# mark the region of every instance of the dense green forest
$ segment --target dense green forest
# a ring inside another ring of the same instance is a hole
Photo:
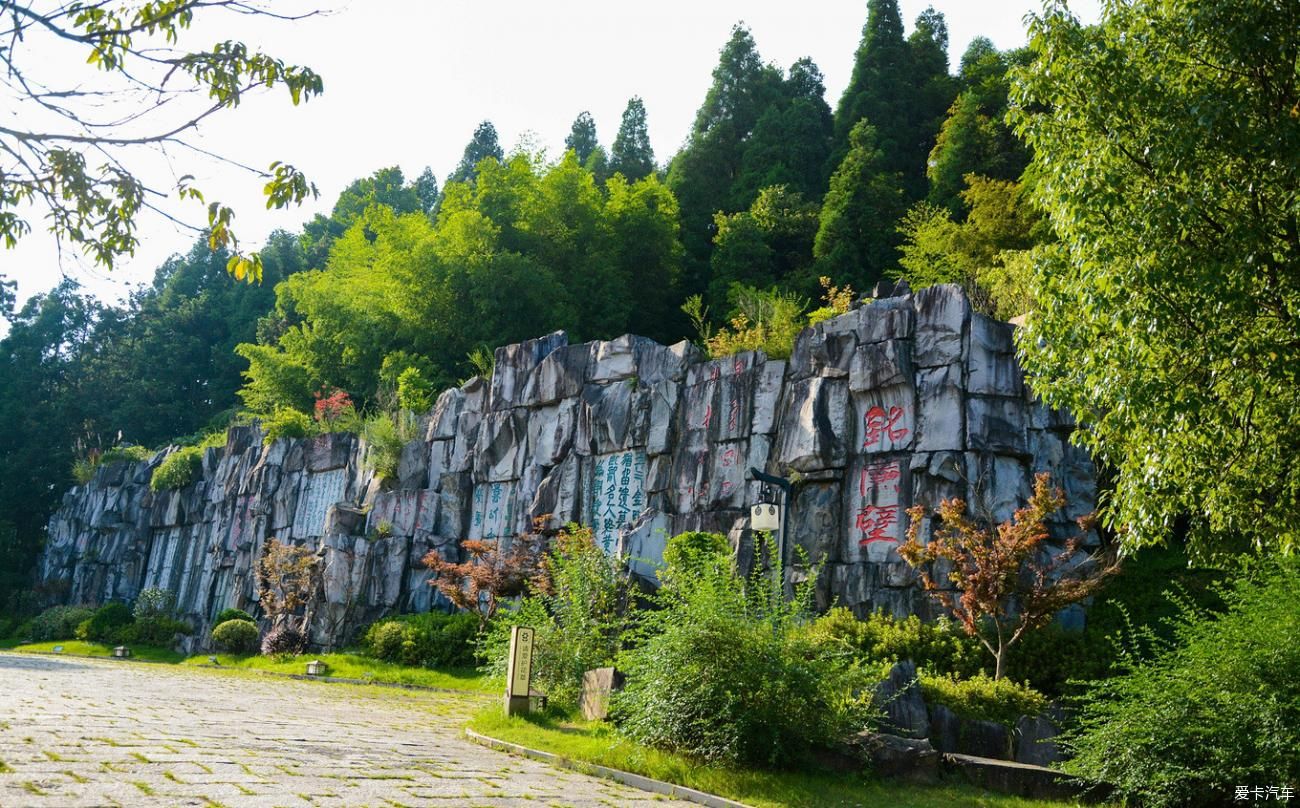
[[[239,418],[311,411],[315,398],[344,392],[364,410],[390,409],[477,373],[491,347],[565,328],[575,340],[633,332],[668,342],[716,335],[712,347],[774,346],[803,324],[824,294],[832,307],[884,280],[962,283],[980,308],[1006,318],[1033,311],[1022,348],[1041,396],[1084,417],[1082,437],[1114,474],[1116,493],[1106,517],[1134,547],[1192,533],[1204,551],[1293,547],[1296,521],[1295,410],[1297,105],[1288,23],[1264,20],[1278,35],[1261,41],[1205,3],[1181,3],[1185,31],[1147,3],[1084,27],[1055,5],[1032,23],[1027,47],[1007,52],[976,38],[950,69],[944,16],[928,9],[906,28],[895,0],[871,0],[850,82],[832,107],[818,66],[806,57],[785,68],[766,62],[745,26],[733,28],[682,149],[663,162],[649,147],[653,111],[633,96],[607,148],[588,113],[577,114],[561,155],[504,150],[490,121],[479,125],[441,187],[431,168],[412,179],[393,166],[351,183],[327,215],[268,238],[261,284],[244,284],[227,274],[227,254],[200,242],[158,268],[154,282],[121,305],[103,304],[68,281],[16,308],[11,288],[0,279],[0,312],[10,323],[0,357],[0,600],[26,586],[49,513],[74,480],[72,468],[126,447],[197,441]],[[1216,51],[1224,64],[1162,64],[1159,48]]]
[[[226,274],[226,252],[209,250],[206,239],[159,267],[153,284],[119,306],[101,303],[68,281],[17,309],[6,297],[10,331],[0,346],[0,554],[0,596],[24,587],[49,514],[73,479],[72,466],[124,446],[159,447],[223,428],[239,414],[270,415],[288,408],[309,412],[315,396],[341,390],[367,409],[394,405],[399,376],[433,391],[474,374],[471,353],[563,328],[575,339],[609,338],[629,331],[667,342],[699,337],[681,305],[698,294],[709,326],[726,325],[747,293],[798,296],[797,315],[822,296],[821,276],[862,291],[884,277],[906,275],[919,284],[956,280],[1012,311],[1024,287],[1004,271],[1006,250],[1024,250],[1040,237],[1018,183],[1029,153],[1004,122],[1011,67],[1026,60],[1024,52],[1001,53],[987,39],[975,39],[951,76],[943,15],[927,10],[907,35],[895,0],[871,0],[850,84],[832,111],[818,66],[804,57],[785,70],[764,61],[749,30],[738,24],[725,44],[685,146],[665,163],[657,161],[648,137],[649,114],[641,98],[630,98],[615,137],[604,146],[589,113],[577,115],[560,156],[503,150],[491,121],[480,124],[441,188],[431,169],[412,179],[395,167],[383,168],[344,189],[329,216],[318,215],[298,233],[275,232],[263,253],[263,283],[247,286]]]

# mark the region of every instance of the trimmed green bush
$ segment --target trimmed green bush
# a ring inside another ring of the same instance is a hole
[[[921,691],[928,704],[945,706],[961,717],[974,720],[993,721],[1012,727],[1022,715],[1038,715],[1046,706],[1047,700],[1044,695],[1024,685],[1006,678],[995,680],[983,674],[966,679],[930,674],[922,670],[918,677]]]
[[[121,602],[114,602],[105,605],[96,610],[93,615],[78,626],[76,632],[76,638],[85,641],[106,642],[112,640],[120,628],[133,622],[134,618],[131,609]]]
[[[172,490],[182,488],[190,484],[200,472],[204,450],[197,446],[189,446],[180,448],[168,455],[154,471],[150,480],[150,488],[154,491]]]
[[[254,623],[240,619],[231,619],[218,624],[212,631],[211,636],[214,645],[220,650],[235,654],[248,654],[255,653],[259,648],[260,632]]]
[[[1129,633],[1122,661],[1127,672],[1102,682],[1077,701],[1079,721],[1061,740],[1074,756],[1064,766],[1072,774],[1113,784],[1122,798],[1150,806],[1230,805],[1235,799],[1235,785],[1300,784],[1300,592],[1300,562],[1288,558],[1222,592],[1228,611],[1218,615],[1183,601],[1179,617],[1170,623],[1173,639],[1167,642],[1149,629]]]
[[[93,617],[96,612],[92,607],[68,605],[64,606],[55,606],[45,610],[30,622],[30,637],[32,641],[37,642],[74,639],[79,625]]]
[[[233,608],[227,608],[218,614],[214,621],[214,625],[218,625],[231,620],[241,620],[256,624],[256,620],[251,614],[244,610]]]
[[[1036,631],[1029,632],[1009,650],[1007,658],[1007,677],[1023,682],[1052,698],[1081,689],[1086,683],[1107,677],[1115,660],[1114,644],[1098,630],[1090,628],[1084,631],[1067,630],[1053,624]],[[1069,682],[1077,682],[1072,688]]]
[[[372,624],[362,637],[362,647],[366,654],[375,658],[398,664],[431,668],[466,668],[475,665],[475,641],[478,625],[478,616],[468,613],[446,614],[439,611],[420,614],[406,615],[383,619]]]

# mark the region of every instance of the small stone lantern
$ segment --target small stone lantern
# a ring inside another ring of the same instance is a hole
[[[317,676],[324,675],[327,666],[319,660],[314,660],[307,663],[306,668],[307,675],[312,676]]]
[[[131,652],[129,648],[125,646],[116,646],[113,651],[113,656],[116,658],[128,658],[131,656]]]

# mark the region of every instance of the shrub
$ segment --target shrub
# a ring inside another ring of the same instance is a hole
[[[191,626],[187,623],[168,616],[153,616],[155,617],[138,618],[132,623],[121,627],[114,632],[109,641],[115,643],[128,644],[137,644],[164,648],[171,647],[178,634],[187,635],[192,632]]]
[[[732,308],[728,326],[714,332],[708,321],[708,314],[699,295],[692,296],[682,307],[694,324],[710,357],[715,359],[746,351],[762,350],[771,358],[789,358],[795,339],[805,326],[804,312],[808,306],[808,301],[798,295],[777,290],[764,291],[734,283],[728,295]]]
[[[380,413],[366,420],[362,432],[366,447],[365,462],[374,472],[376,477],[382,481],[396,479],[405,441],[399,433],[398,427],[388,415]]]
[[[611,664],[623,646],[625,632],[631,622],[632,611],[629,602],[626,577],[620,559],[606,554],[595,542],[591,529],[571,524],[556,537],[534,580],[534,592],[517,611],[504,615],[492,626],[492,636],[484,642],[490,655],[490,669],[501,676],[505,674],[511,625],[531,625],[537,630],[534,636],[533,679],[552,701],[563,706],[577,706],[584,671]]]
[[[95,611],[92,607],[68,605],[64,606],[55,606],[45,610],[30,622],[30,638],[36,642],[74,639],[76,631],[80,624],[94,617]]]
[[[373,623],[362,637],[362,650],[368,655],[388,662],[400,662],[404,644],[412,640],[413,632],[409,626],[396,619],[386,619]]]
[[[329,393],[315,393],[314,416],[319,428],[325,432],[357,432],[360,425],[360,420],[354,404],[350,397],[345,391],[334,389]]]
[[[432,383],[425,379],[419,367],[411,366],[403,370],[397,377],[397,398],[398,406],[405,410],[417,413],[426,413],[432,408],[436,392]]]
[[[148,588],[141,591],[137,597],[134,607],[134,615],[137,620],[171,616],[175,606],[175,594],[171,591],[158,588]]]
[[[233,608],[227,608],[220,612],[216,617],[214,621],[214,626],[232,620],[240,620],[256,624],[256,620],[251,614],[244,610]]]
[[[116,462],[142,462],[152,458],[153,452],[145,447],[133,445],[117,445],[103,452],[99,459],[100,465]]]
[[[260,633],[255,623],[240,619],[232,619],[218,624],[212,631],[211,636],[214,645],[220,650],[235,654],[251,654],[258,650]]]
[[[362,638],[362,648],[367,655],[393,663],[431,668],[459,668],[472,667],[475,662],[474,642],[478,627],[478,617],[469,613],[447,614],[440,611],[386,618],[371,625]]]
[[[1163,641],[1149,630],[1126,639],[1123,674],[1100,683],[1077,702],[1080,721],[1061,739],[1075,757],[1064,765],[1071,774],[1114,784],[1120,796],[1152,806],[1230,804],[1234,799],[1234,786],[1246,784],[1294,784],[1300,781],[1300,671],[1300,564],[1291,558],[1240,582],[1222,594],[1229,608],[1219,616],[1185,603],[1172,626],[1173,641]],[[1154,653],[1141,655],[1133,649],[1155,645]]]
[[[927,704],[945,706],[961,717],[976,720],[992,721],[1012,726],[1021,715],[1038,715],[1046,706],[1047,700],[1044,695],[1026,686],[1007,679],[994,680],[983,673],[967,679],[931,674],[922,671],[919,675],[919,685]]]
[[[944,619],[928,624],[915,615],[899,619],[880,611],[860,621],[846,608],[836,606],[815,621],[810,629],[813,637],[820,642],[840,644],[867,658],[883,662],[914,661],[918,667],[934,673],[969,677],[980,673],[984,666],[984,651],[978,640],[969,636],[952,621]]]
[[[263,655],[296,655],[301,653],[305,650],[307,643],[306,635],[295,627],[288,625],[283,625],[270,631],[262,638],[261,651]]]
[[[1050,697],[1056,697],[1078,689],[1085,683],[1107,677],[1115,660],[1113,643],[1100,631],[1090,627],[1084,631],[1068,630],[1054,624],[1039,631],[1028,634],[1008,654],[1008,677],[1026,684]],[[1072,689],[1070,682],[1077,683]]]
[[[117,445],[101,452],[97,449],[90,450],[84,457],[80,457],[74,460],[72,471],[74,478],[78,484],[84,485],[90,481],[98,467],[109,463],[122,461],[131,462],[140,462],[150,459],[152,452],[144,447],[132,445]]]
[[[196,446],[180,447],[168,455],[154,471],[150,480],[150,488],[154,491],[172,490],[182,488],[190,484],[201,469],[203,450]]]
[[[305,414],[297,410],[285,406],[275,410],[272,414],[261,419],[261,426],[264,432],[264,443],[269,444],[281,438],[304,438],[310,436],[313,432],[313,425],[311,419]]]
[[[640,742],[685,753],[709,761],[794,765],[808,758],[813,749],[839,742],[847,732],[863,728],[869,717],[868,677],[852,656],[813,642],[806,629],[811,587],[801,587],[793,602],[787,602],[766,578],[737,579],[726,566],[724,557],[672,575],[672,582],[654,596],[660,610],[644,613],[640,643],[620,656],[619,665],[627,674],[627,685],[613,700],[613,717],[623,732]]]
[[[81,640],[103,642],[112,640],[120,628],[133,622],[134,618],[132,611],[124,603],[114,602],[105,605],[96,610],[92,616],[77,626],[76,637]]]

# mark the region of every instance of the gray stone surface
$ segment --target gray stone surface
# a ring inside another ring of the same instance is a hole
[[[688,528],[730,533],[746,567],[755,547],[744,518],[760,492],[748,469],[796,478],[786,543],[789,580],[820,569],[815,598],[823,608],[836,600],[862,616],[875,609],[930,616],[938,610],[895,551],[908,529],[907,507],[962,496],[974,512],[1005,519],[1027,498],[1034,473],[1048,471],[1069,495],[1067,509],[1049,525],[1057,541],[1072,536],[1074,519],[1094,509],[1096,474],[1085,452],[1069,445],[1071,418],[1045,409],[1026,389],[1015,361],[1011,327],[974,313],[958,286],[938,286],[869,303],[802,332],[787,362],[748,352],[707,362],[688,342],[666,347],[635,335],[571,346],[562,332],[498,349],[494,373],[442,393],[401,455],[397,481],[375,480],[360,440],[344,433],[264,445],[258,426],[232,428],[225,446],[205,452],[200,479],[181,491],[151,492],[148,482],[163,453],[141,463],[114,463],[99,469],[90,483],[70,490],[50,522],[40,569],[43,583],[65,588],[67,603],[131,600],[146,585],[174,589],[181,613],[204,638],[216,613],[230,605],[257,612],[255,566],[270,537],[315,549],[331,576],[313,604],[312,640],[326,647],[348,642],[362,625],[394,611],[425,610],[436,604],[419,561],[431,548],[457,558],[463,538],[500,539],[528,529],[542,516],[550,530],[576,520],[593,526],[605,548],[628,556],[635,575],[652,585],[666,538]],[[813,566],[798,566],[801,550]]]
[[[862,732],[853,738],[849,745],[865,760],[874,776],[901,779],[911,782],[932,783],[938,781],[940,756],[927,739],[909,738],[886,733]]]
[[[875,694],[875,703],[885,716],[881,726],[887,732],[913,738],[924,738],[930,733],[930,721],[925,703],[922,697],[917,677],[916,665],[908,660],[894,664],[886,679],[878,685]]]
[[[123,805],[135,806],[222,805],[232,808],[284,806],[617,805],[690,805],[611,782],[483,748],[465,739],[460,728],[490,697],[318,683],[126,662],[62,659],[0,653],[0,716],[0,757],[11,769],[0,775],[0,805],[30,808]]]
[[[1054,740],[1059,733],[1058,727],[1046,716],[1022,716],[1015,725],[1014,732],[1016,750],[1014,759],[1020,763],[1047,766],[1063,759],[1060,748]]]

